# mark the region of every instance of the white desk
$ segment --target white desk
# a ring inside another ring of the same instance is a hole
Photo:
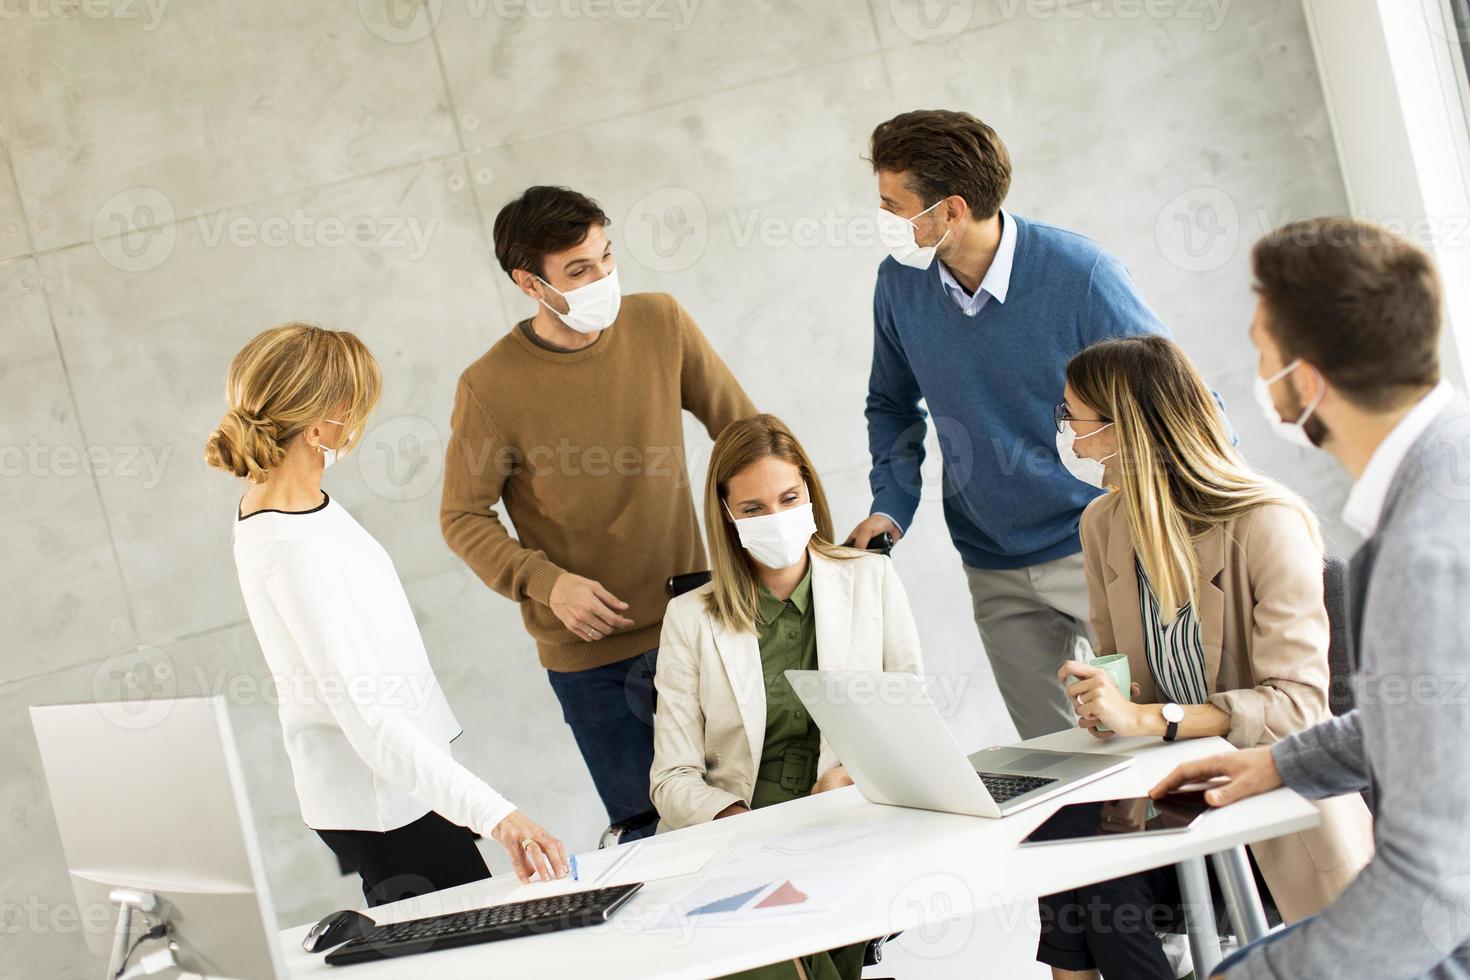
[[[1002,820],[909,810],[870,804],[852,787],[676,832],[687,836],[738,831],[734,842],[811,829],[922,816],[886,864],[854,890],[837,915],[814,921],[707,927],[684,934],[630,932],[615,920],[604,926],[435,952],[421,956],[334,968],[300,948],[307,924],[280,932],[290,977],[365,980],[433,975],[437,980],[595,976],[601,978],[707,978],[998,908],[1019,917],[1037,896],[1181,861],[1203,874],[1203,857],[1318,825],[1317,809],[1293,791],[1282,789],[1211,812],[1186,834],[1019,849],[1017,843],[1064,803],[1142,795],[1178,762],[1230,750],[1224,739],[1211,738],[1167,744],[1143,737],[1100,742],[1078,729],[1027,742],[1035,747],[1134,754],[1136,761],[1127,769]],[[505,876],[374,909],[371,914],[379,923],[497,903],[516,883]],[[665,905],[688,888],[691,877],[649,882],[631,901],[631,907]]]

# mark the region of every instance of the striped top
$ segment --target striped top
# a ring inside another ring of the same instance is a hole
[[[1182,705],[1195,705],[1208,703],[1208,687],[1205,676],[1205,665],[1200,624],[1191,604],[1184,605],[1171,623],[1163,623],[1159,601],[1141,564],[1135,555],[1146,658],[1153,678],[1160,693],[1167,701]]]

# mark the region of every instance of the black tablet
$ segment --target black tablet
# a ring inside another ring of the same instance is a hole
[[[1020,842],[1023,846],[1100,839],[1113,839],[1183,832],[1189,829],[1208,808],[1202,792],[1169,794],[1159,800],[1139,797],[1065,805]]]

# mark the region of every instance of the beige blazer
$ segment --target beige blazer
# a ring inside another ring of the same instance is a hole
[[[651,798],[661,817],[660,831],[707,822],[733,802],[750,803],[765,737],[766,701],[758,638],[754,631],[735,631],[717,624],[704,605],[712,584],[671,599],[665,615],[658,654]],[[923,672],[918,634],[904,589],[889,558],[871,554],[836,560],[810,551],[818,666],[823,670]],[[819,777],[840,763],[824,737],[821,741],[817,772]]]
[[[1264,505],[1201,538],[1196,545],[1200,568],[1195,611],[1200,624],[1210,702],[1232,716],[1228,740],[1242,748],[1272,743],[1328,717],[1328,620],[1323,598],[1322,556],[1300,515],[1288,506]],[[1318,801],[1323,820],[1321,827],[1252,846],[1279,910],[1287,921],[1299,920],[1330,904],[1373,855],[1371,819],[1359,795]],[[1081,533],[1096,654],[1126,653],[1133,680],[1141,686],[1140,703],[1161,702],[1146,660],[1134,546],[1121,493],[1110,492],[1092,502],[1081,517]]]

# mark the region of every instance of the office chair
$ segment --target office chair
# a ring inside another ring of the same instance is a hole
[[[1329,620],[1330,637],[1329,648],[1329,708],[1334,716],[1346,714],[1356,705],[1351,679],[1354,672],[1354,656],[1349,611],[1349,594],[1347,586],[1347,562],[1340,558],[1327,555],[1324,566],[1324,600]]]
[[[1327,556],[1325,560],[1324,579],[1324,599],[1328,614],[1330,630],[1329,661],[1329,709],[1334,716],[1346,714],[1356,706],[1352,678],[1356,672],[1357,655],[1353,645],[1350,616],[1350,593],[1348,587],[1348,563],[1341,558]],[[1371,815],[1375,811],[1371,792],[1364,790],[1361,795]]]
[[[598,849],[617,845],[626,834],[646,829],[658,821],[659,815],[656,809],[651,808],[633,816],[609,825],[599,838]],[[700,587],[711,581],[711,573],[708,569],[671,576],[666,583],[668,594],[673,598]],[[870,940],[864,952],[864,967],[881,963],[883,943],[895,936],[886,936]],[[889,556],[894,546],[894,538],[886,532],[871,539],[868,551]],[[854,542],[850,540],[844,543],[849,546]],[[655,690],[654,711],[657,706]]]

